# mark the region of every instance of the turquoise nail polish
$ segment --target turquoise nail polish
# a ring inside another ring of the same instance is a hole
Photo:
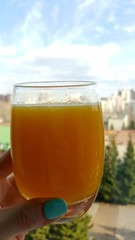
[[[51,220],[59,217],[63,215],[67,212],[67,206],[64,200],[60,199],[53,199],[44,204],[43,209],[43,213],[45,217],[49,220]]]

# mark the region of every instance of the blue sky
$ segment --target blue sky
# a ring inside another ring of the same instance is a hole
[[[73,1],[65,0],[5,0],[7,1],[0,0],[0,92],[7,93],[12,91],[12,84],[17,82],[28,81],[39,81],[51,79],[61,80],[68,79],[88,80],[88,79],[97,81],[101,88],[102,95],[107,95],[120,88],[135,88],[135,0],[71,0]]]

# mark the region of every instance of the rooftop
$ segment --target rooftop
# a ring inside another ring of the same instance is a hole
[[[127,144],[130,138],[133,143],[135,146],[135,130],[126,130],[120,131],[106,130],[105,133],[105,137],[108,137],[105,139],[108,139],[108,142],[110,138],[110,141],[113,137],[115,139],[115,143],[118,145],[127,145]]]

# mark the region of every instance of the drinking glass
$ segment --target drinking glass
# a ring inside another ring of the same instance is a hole
[[[96,92],[97,83],[89,81],[51,81],[49,82],[37,82],[19,83],[13,86],[13,98],[11,112],[11,148],[13,168],[17,185],[20,192],[24,198],[29,199],[37,198],[39,199],[62,198],[68,203],[68,213],[58,221],[59,224],[85,214],[95,199],[100,183],[102,175],[104,162],[104,136],[103,121],[100,101]]]

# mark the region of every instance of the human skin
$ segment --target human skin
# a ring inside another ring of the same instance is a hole
[[[39,199],[35,199],[27,201],[21,196],[18,190],[15,182],[14,175],[12,172],[12,167],[10,150],[0,156],[0,240],[24,240],[26,233],[33,229],[44,226],[50,224],[54,222],[67,212],[66,203],[61,199],[52,200],[46,199],[44,201]],[[58,209],[58,205],[62,204],[63,208]],[[57,210],[56,208],[54,203],[58,202],[57,203]],[[51,205],[51,210],[50,208]]]

